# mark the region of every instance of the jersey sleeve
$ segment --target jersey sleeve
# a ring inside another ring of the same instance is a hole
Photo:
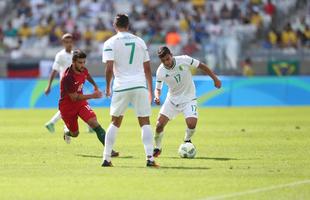
[[[183,58],[186,64],[189,64],[187,65],[192,66],[196,68],[199,66],[200,62],[197,60],[189,56],[185,55],[184,57],[183,55]]]
[[[160,67],[159,67],[156,73],[156,83],[155,87],[156,89],[160,89],[161,90],[163,86],[163,82],[164,82],[162,74],[162,70],[160,70]]]
[[[76,87],[74,78],[71,76],[66,76],[68,77],[64,77],[63,80],[64,87],[65,93],[73,93],[77,91],[77,88]]]
[[[59,74],[61,66],[62,65],[61,56],[58,54],[56,54],[55,59],[53,64],[52,69],[58,72]]]
[[[109,60],[114,60],[114,51],[113,46],[110,41],[106,41],[104,44],[103,49],[102,58],[102,62],[105,63]]]
[[[144,62],[150,61],[150,57],[149,54],[148,49],[144,41],[141,39],[142,41],[142,47],[144,51],[143,63]]]

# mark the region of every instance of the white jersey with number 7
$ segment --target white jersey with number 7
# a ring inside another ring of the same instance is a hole
[[[128,90],[133,88],[142,87],[146,87],[146,80],[144,70],[143,63],[150,60],[148,51],[145,42],[139,37],[127,32],[119,32],[104,43],[102,58],[102,62],[105,63],[108,61],[114,61],[113,72],[114,74],[113,91],[117,91]]]

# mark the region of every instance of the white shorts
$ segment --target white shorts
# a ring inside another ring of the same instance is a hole
[[[148,99],[148,93],[147,89],[143,88],[136,88],[138,89],[134,89],[125,91],[115,92],[113,93],[110,108],[110,115],[113,116],[120,117],[118,116],[123,116],[126,110],[130,103],[132,105],[136,113],[137,117],[146,117],[151,115],[151,105]]]
[[[185,119],[190,117],[197,118],[198,118],[197,100],[193,100],[190,102],[177,105],[173,104],[169,99],[166,99],[163,105],[160,110],[160,114],[162,114],[168,117],[170,120],[174,118],[180,113],[182,112],[185,118]]]

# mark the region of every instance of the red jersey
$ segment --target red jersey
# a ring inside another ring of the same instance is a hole
[[[80,94],[83,94],[83,86],[85,82],[85,81],[89,75],[88,70],[84,67],[84,71],[78,74],[73,71],[72,66],[71,64],[70,68],[69,66],[64,73],[60,83],[60,92],[61,92],[60,96],[59,105],[59,109],[70,109],[82,106],[88,103],[87,102],[86,100],[81,101],[81,100],[76,101],[72,101],[69,95],[67,94],[71,93],[75,93],[76,92]]]

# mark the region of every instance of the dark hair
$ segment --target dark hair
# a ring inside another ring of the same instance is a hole
[[[114,23],[116,27],[121,28],[127,28],[129,25],[129,19],[128,15],[124,14],[117,14],[117,17],[116,15]]]
[[[86,58],[87,57],[86,53],[85,53],[81,50],[78,49],[73,51],[73,55],[72,60],[75,61],[80,58]]]
[[[165,57],[167,54],[171,54],[171,53],[170,49],[166,46],[163,46],[159,48],[157,52],[158,57],[161,58]]]

